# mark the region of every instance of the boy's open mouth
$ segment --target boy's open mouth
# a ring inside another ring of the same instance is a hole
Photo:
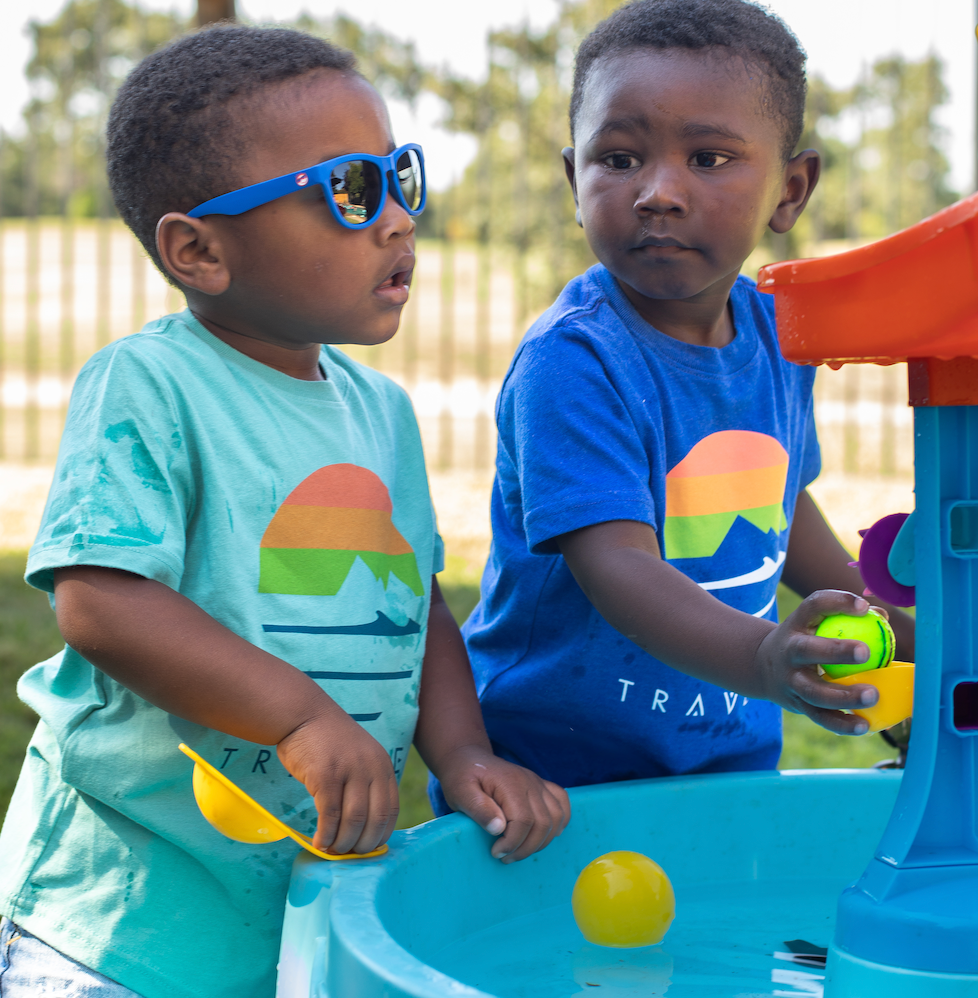
[[[409,292],[412,270],[397,270],[389,276],[375,288],[375,293],[379,295],[393,305],[406,303]]]

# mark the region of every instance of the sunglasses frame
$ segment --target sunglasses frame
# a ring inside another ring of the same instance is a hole
[[[383,212],[389,191],[393,191],[395,199],[412,216],[419,216],[425,208],[427,192],[424,158],[421,146],[415,143],[408,143],[399,147],[387,156],[353,153],[329,159],[304,170],[290,173],[227,193],[206,201],[187,212],[188,217],[198,218],[212,214],[237,215],[312,185],[322,185],[325,200],[339,225],[352,230],[362,230],[375,223]],[[330,177],[335,166],[352,161],[368,162],[377,166],[382,179],[377,213],[371,218],[359,223],[351,223],[345,219],[331,194]],[[410,150],[416,152],[420,166],[421,180],[421,198],[418,208],[412,209],[407,203],[399,182],[390,183],[389,178],[397,175],[397,160]]]

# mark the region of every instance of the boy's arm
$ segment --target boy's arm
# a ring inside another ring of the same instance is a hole
[[[573,575],[591,602],[610,624],[650,654],[678,670],[751,698],[767,699],[795,712],[802,712],[829,729],[843,734],[862,734],[868,727],[864,720],[838,711],[871,705],[879,698],[875,689],[866,685],[838,686],[819,680],[815,666],[821,663],[851,663],[866,661],[868,649],[860,642],[815,637],[814,630],[823,617],[835,613],[865,613],[869,603],[845,591],[826,591],[811,596],[780,626],[726,606],[661,558],[655,530],[646,523],[618,520],[586,527],[557,537],[557,543]]]
[[[154,705],[198,724],[259,744],[276,745],[283,765],[314,797],[319,818],[313,844],[336,853],[369,852],[387,839],[395,826],[398,810],[397,785],[390,759],[382,746],[343,711],[312,679],[286,662],[258,648],[220,624],[190,600],[161,583],[115,569],[86,566],[55,570],[56,609],[59,628],[67,643],[102,671]]]
[[[801,596],[806,597],[818,589],[831,588],[862,592],[865,585],[857,568],[850,567],[851,556],[837,539],[808,491],[802,491],[798,496],[782,578],[785,584]],[[904,661],[914,662],[914,619],[908,614],[874,596],[867,598],[870,603],[886,609],[897,640],[897,659]]]
[[[489,833],[500,836],[493,845],[492,855],[506,863],[522,859],[547,845],[566,826],[571,813],[565,790],[527,770],[494,756],[485,728],[462,636],[433,575],[431,600],[420,696],[420,712],[414,741],[419,753],[441,783],[447,802],[456,810],[466,813]]]

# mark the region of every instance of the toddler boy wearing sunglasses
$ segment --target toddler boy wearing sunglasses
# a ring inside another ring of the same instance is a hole
[[[816,183],[820,164],[814,150],[795,152],[805,111],[805,55],[784,23],[757,5],[739,0],[641,0],[617,10],[585,40],[578,51],[570,113],[574,148],[563,151],[582,226],[599,264],[571,282],[524,338],[504,382],[497,408],[499,442],[492,505],[493,545],[482,583],[482,600],[463,628],[490,737],[496,752],[564,786],[696,773],[775,768],[781,751],[781,708],[797,711],[839,734],[862,734],[866,722],[842,710],[876,702],[869,686],[835,687],[818,678],[816,663],[867,661],[862,643],[817,638],[813,629],[827,613],[866,613],[862,581],[805,489],[820,471],[812,408],[813,369],[786,363],[778,348],[772,300],[738,271],[768,228],[784,234],[796,223]],[[776,593],[781,578],[806,600],[778,627]],[[913,655],[913,621],[890,607],[902,657]],[[435,812],[448,810],[433,786]]]
[[[564,791],[491,753],[462,641],[435,581],[442,562],[415,419],[406,395],[388,380],[325,343],[381,344],[395,334],[414,265],[414,218],[425,206],[423,157],[417,145],[394,147],[383,101],[354,69],[352,55],[307,35],[281,30],[221,28],[192,35],[142,61],[120,89],[109,119],[109,173],[116,205],[161,270],[185,293],[190,307],[100,351],[78,376],[44,521],[29,558],[27,581],[51,594],[68,648],[23,676],[18,692],[41,716],[0,838],[0,990],[6,998],[49,993],[117,998],[272,998],[286,886],[296,849],[289,841],[251,846],[225,839],[200,816],[191,793],[189,764],[176,745],[186,742],[266,807],[333,854],[371,852],[387,840],[398,816],[397,784],[412,738],[452,803],[497,837],[491,851],[505,862],[522,859],[558,835],[570,815]]]

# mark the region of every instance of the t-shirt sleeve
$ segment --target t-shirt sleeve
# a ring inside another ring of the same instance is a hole
[[[151,362],[139,355],[135,346],[120,343],[95,356],[80,373],[73,391],[53,481],[37,538],[29,555],[26,578],[31,585],[52,593],[54,568],[85,565],[122,569],[178,588],[183,572],[190,475],[176,402],[169,385],[154,373]]]
[[[437,574],[444,571],[445,565],[444,543],[440,534],[436,531],[434,535],[433,553],[432,560],[432,574]]]
[[[557,328],[525,344],[507,380],[499,410],[500,443],[519,483],[517,489],[504,489],[504,499],[511,508],[518,505],[529,548],[533,554],[558,554],[554,538],[569,531],[613,520],[634,520],[655,526],[655,503],[651,493],[649,457],[629,408],[585,332]]]

